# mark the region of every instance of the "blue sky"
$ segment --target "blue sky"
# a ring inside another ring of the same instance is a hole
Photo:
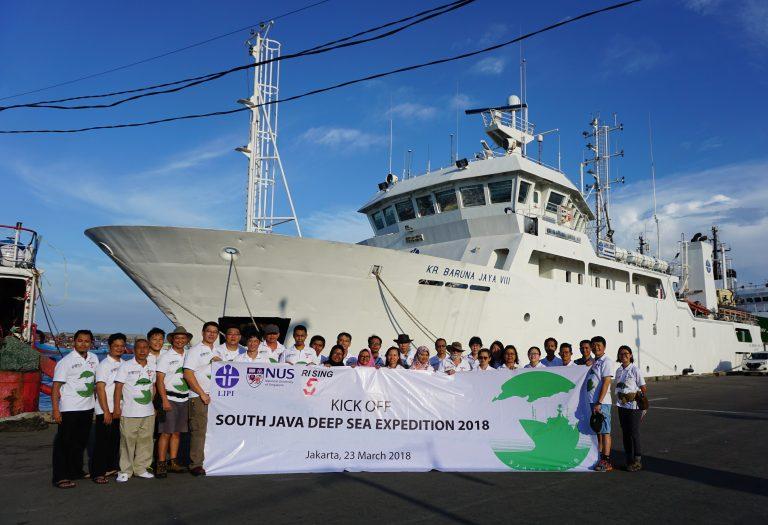
[[[593,113],[618,114],[626,129],[617,142],[627,155],[616,167],[628,183],[614,193],[614,213],[622,245],[633,247],[638,233],[651,227],[647,114],[652,113],[664,252],[673,256],[681,232],[703,231],[717,221],[732,246],[734,259],[743,281],[765,279],[767,211],[768,139],[764,94],[768,91],[768,3],[756,0],[647,0],[638,5],[580,22],[525,42],[530,118],[540,129],[561,128],[563,169],[576,181],[584,144],[581,135]],[[242,229],[246,159],[232,149],[247,142],[247,114],[141,128],[59,136],[0,136],[0,178],[5,188],[0,223],[22,222],[44,235],[39,264],[46,272],[45,288],[60,328],[138,331],[169,322],[82,233],[88,227],[109,224],[151,224]],[[423,172],[430,149],[432,167],[448,164],[450,135],[456,129],[456,109],[501,103],[519,90],[519,47],[510,47],[489,55],[371,82],[280,106],[279,145],[303,229],[312,237],[357,241],[369,235],[368,223],[354,212],[373,193],[387,171],[387,123],[391,100],[394,123],[394,172],[402,172],[405,150],[413,149],[413,172]],[[93,73],[177,48],[307,4],[307,0],[279,2],[132,2],[130,7],[107,2],[25,2],[7,1],[0,23],[0,97]],[[480,0],[475,4],[382,41],[330,54],[282,63],[281,94],[288,95],[387,69],[475,49],[608,3],[553,1],[503,4]],[[64,127],[143,120],[163,116],[235,108],[235,100],[249,95],[243,73],[174,95],[158,97],[114,109],[71,112],[20,110],[0,113],[1,129]],[[215,71],[248,62],[244,32],[184,52],[104,76],[0,103],[31,101],[135,87]],[[271,33],[291,53],[439,3],[395,1],[384,3],[332,0],[326,4],[278,21]],[[459,155],[472,156],[484,134],[476,116],[459,118]],[[556,141],[545,145],[545,160],[555,161]]]

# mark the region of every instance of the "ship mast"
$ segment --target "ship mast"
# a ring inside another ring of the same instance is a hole
[[[277,126],[279,82],[279,62],[273,61],[280,56],[281,43],[266,37],[273,23],[261,24],[259,30],[247,41],[249,51],[257,65],[254,67],[253,94],[249,99],[241,99],[237,101],[251,109],[250,131],[249,145],[235,149],[245,154],[249,161],[247,190],[245,230],[249,232],[271,233],[274,227],[292,221],[300,238],[301,232],[277,145]],[[275,216],[275,188],[278,172],[287,197],[291,215]]]
[[[613,127],[599,120],[599,117],[594,117],[590,123],[591,131],[584,131],[582,134],[585,139],[593,139],[586,145],[587,149],[593,152],[593,157],[585,160],[581,164],[581,169],[589,167],[587,173],[593,176],[595,182],[589,187],[595,198],[595,246],[600,246],[602,241],[613,243],[614,231],[611,226],[610,217],[610,194],[611,184],[618,183],[624,183],[624,177],[611,180],[609,161],[612,157],[624,156],[624,150],[611,153],[609,137],[612,132],[623,131],[623,124],[614,123]]]

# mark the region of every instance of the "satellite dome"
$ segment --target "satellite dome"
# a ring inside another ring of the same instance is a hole
[[[521,102],[520,98],[516,95],[513,94],[508,97],[508,105],[512,106],[517,105],[519,105]]]

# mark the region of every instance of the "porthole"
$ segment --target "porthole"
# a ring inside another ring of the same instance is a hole
[[[676,325],[676,336],[679,337],[680,337],[680,329],[679,325]]]
[[[692,335],[695,339],[696,335],[696,328],[694,327],[692,327]]]
[[[647,373],[650,372],[650,367],[648,366],[646,366],[646,371]]]
[[[595,319],[592,319],[591,324],[592,327],[596,327],[596,325],[597,323]]]
[[[619,333],[623,333],[624,326],[623,324],[623,320],[619,320],[618,323],[618,329]]]
[[[523,318],[525,322],[529,322],[531,318],[531,317],[530,313],[525,313],[523,317]]]
[[[657,335],[657,324],[655,323],[653,323],[652,328],[653,335]]]
[[[563,316],[559,316],[558,318],[558,322],[559,324],[563,324],[564,320]]]

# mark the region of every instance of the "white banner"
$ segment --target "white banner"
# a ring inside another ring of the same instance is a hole
[[[596,437],[589,429],[589,406],[582,393],[587,366],[462,373],[451,376],[406,370],[335,367],[294,367],[286,364],[216,363],[213,368],[204,466],[208,475],[351,471],[567,471],[585,471],[597,461]]]

